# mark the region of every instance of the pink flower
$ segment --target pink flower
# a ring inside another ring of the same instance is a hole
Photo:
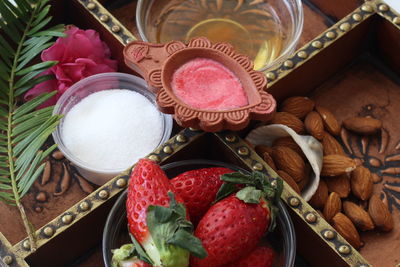
[[[24,97],[26,101],[31,99],[43,93],[57,90],[57,94],[39,107],[41,108],[55,104],[59,97],[71,86],[82,79],[95,74],[107,72],[115,72],[117,69],[117,61],[109,59],[111,54],[107,45],[101,41],[98,33],[93,30],[82,30],[74,26],[66,28],[65,34],[68,36],[62,38],[58,38],[56,42],[50,47],[42,52],[41,57],[43,61],[58,61],[58,64],[52,67],[47,71],[40,75],[54,74],[57,79],[44,82],[37,85],[26,93]]]

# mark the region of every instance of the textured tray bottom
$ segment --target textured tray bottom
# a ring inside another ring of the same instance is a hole
[[[353,134],[349,140],[353,151],[353,156],[365,160],[364,165],[379,175],[388,168],[394,166],[399,166],[400,161],[394,162],[384,161],[387,155],[400,153],[395,147],[400,142],[400,118],[399,114],[400,94],[400,77],[394,73],[379,61],[366,55],[357,60],[345,70],[327,81],[310,95],[316,102],[329,108],[337,117],[340,121],[352,116],[365,116],[369,115],[383,121],[383,127],[389,132],[390,140],[386,152],[382,154],[378,153],[380,141],[378,137],[371,137],[365,155],[361,151],[361,138]],[[374,185],[374,193],[386,198],[393,215],[395,223],[395,229],[389,233],[374,231],[364,232],[361,236],[366,245],[359,251],[373,266],[388,267],[394,266],[400,262],[400,255],[394,252],[400,250],[400,175],[396,174],[384,175],[382,181]],[[382,162],[382,166],[376,169],[368,164],[369,157],[376,157]]]

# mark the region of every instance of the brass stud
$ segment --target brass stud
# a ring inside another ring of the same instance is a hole
[[[369,266],[365,264],[362,264],[357,267],[369,267]],[[400,266],[400,265],[399,263],[398,265],[395,266],[398,267]]]
[[[329,240],[333,239],[335,237],[335,233],[334,232],[330,230],[326,230],[323,234],[324,238],[328,239]]]
[[[381,6],[380,4],[378,8],[379,10],[380,11],[385,12],[389,10],[389,7],[385,4],[381,4]]]
[[[352,16],[353,20],[358,22],[362,20],[362,15],[361,15],[357,13],[356,14],[352,14],[354,15]]]
[[[109,20],[109,16],[104,14],[100,16],[100,21],[105,22],[107,22]]]
[[[274,73],[270,72],[269,71],[266,75],[267,79],[273,81],[271,80],[275,80],[276,79],[276,75]]]
[[[351,29],[351,25],[347,22],[343,23],[338,27],[341,29],[341,30],[345,32]]]
[[[135,40],[132,38],[127,38],[125,41],[126,45],[127,44],[131,42]]]
[[[299,51],[301,52],[298,52],[297,56],[298,54],[298,58],[299,57],[303,59],[307,58],[308,56],[307,52],[303,51]]]
[[[86,201],[81,202],[79,205],[79,209],[80,207],[81,211],[85,211],[89,210],[90,206],[88,202]]]
[[[67,225],[71,223],[73,219],[73,216],[69,214],[67,214],[62,217],[62,222]]]
[[[364,4],[361,8],[361,10],[369,13],[373,12],[374,10],[372,6],[368,4]]]
[[[338,250],[341,254],[349,254],[351,251],[350,247],[347,245],[341,245]]]
[[[271,181],[271,185],[273,188],[277,188],[277,184],[278,185],[276,180],[272,180],[274,181]]]
[[[263,169],[263,165],[262,164],[257,162],[258,163],[255,163],[252,167],[253,170],[257,171],[261,171]]]
[[[156,155],[153,154],[148,157],[150,160],[151,160],[155,162],[159,162],[160,161],[160,157]]]
[[[283,65],[287,68],[292,68],[294,65],[293,61],[289,60],[286,60]]]
[[[295,207],[299,206],[300,202],[298,198],[296,197],[291,197],[289,200],[289,205],[293,207]]]
[[[116,181],[116,185],[120,188],[122,188],[126,186],[127,184],[126,180],[122,178],[120,178]]]
[[[196,132],[200,130],[195,128],[189,127],[189,130],[192,131]]]
[[[26,250],[30,250],[31,248],[29,240],[24,240],[22,244],[22,247]]]
[[[187,142],[187,138],[183,135],[182,134],[178,134],[176,138],[177,142],[182,143],[183,143]]]
[[[53,235],[54,233],[54,229],[52,227],[48,226],[44,228],[43,231],[44,235],[48,237],[54,236]]]
[[[90,10],[92,10],[96,8],[96,4],[92,2],[91,2],[87,4],[87,8]]]
[[[336,33],[332,31],[330,31],[326,33],[325,36],[330,39],[332,39],[336,38]]]
[[[308,223],[315,223],[317,221],[317,217],[314,213],[311,212],[307,213],[307,214],[305,218]]]
[[[315,48],[319,49],[323,47],[323,44],[319,41],[313,41],[311,45]]]
[[[238,154],[244,156],[248,155],[249,153],[249,151],[247,147],[240,147],[238,150]]]
[[[120,26],[116,25],[115,25],[111,27],[112,32],[116,33],[120,31],[121,30]]]
[[[9,255],[8,255],[3,258],[3,262],[8,265],[12,264],[13,262],[13,258]]]
[[[98,194],[99,198],[101,198],[103,200],[107,199],[109,196],[109,192],[105,190],[101,190]]]
[[[231,134],[230,134],[226,136],[225,135],[225,139],[226,141],[231,143],[236,141],[236,136]]]
[[[167,154],[171,154],[173,151],[173,150],[170,146],[166,146],[163,148],[163,152]]]
[[[397,25],[400,25],[400,17],[396,17],[393,19],[393,23]]]

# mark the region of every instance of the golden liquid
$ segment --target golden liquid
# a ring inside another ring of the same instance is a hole
[[[157,19],[147,29],[150,39],[153,33],[155,40],[149,40],[164,43],[173,40],[187,41],[194,37],[205,36],[213,42],[228,42],[232,44],[238,52],[249,56],[254,62],[254,69],[260,69],[277,58],[280,54],[285,41],[285,36],[283,33],[282,26],[275,12],[270,5],[259,0],[189,0],[181,1],[170,1],[161,12]],[[157,0],[157,5],[161,5],[163,1]]]

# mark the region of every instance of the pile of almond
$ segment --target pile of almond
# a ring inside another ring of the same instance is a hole
[[[343,123],[343,127],[329,110],[321,106],[316,105],[310,98],[297,96],[288,98],[282,103],[271,124],[283,124],[291,128],[299,134],[310,134],[321,142],[323,146],[323,167],[321,173],[322,178],[316,192],[309,202],[352,246],[358,249],[363,245],[358,231],[365,231],[375,229],[383,231],[390,231],[393,227],[393,219],[387,207],[378,196],[373,195],[373,174],[358,161],[347,156],[341,144],[334,137],[347,135],[347,129],[362,136],[375,134],[381,131],[382,122],[376,119],[367,117],[359,117],[347,118]],[[290,137],[276,139],[272,148],[261,146],[255,146],[256,150],[273,169],[298,193],[307,182],[308,176],[306,164],[301,150]]]

